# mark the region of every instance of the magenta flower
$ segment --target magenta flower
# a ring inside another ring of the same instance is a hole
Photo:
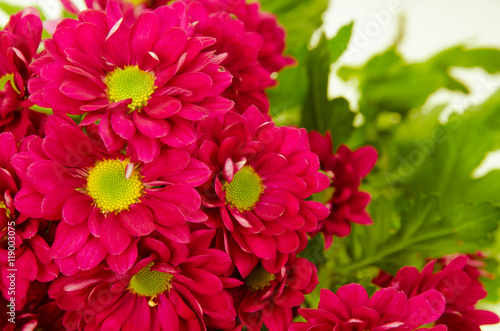
[[[191,21],[196,22],[195,31],[201,35],[215,38],[216,43],[206,49],[215,51],[215,54],[227,54],[226,58],[221,62],[222,66],[232,74],[233,80],[230,86],[222,95],[235,102],[235,109],[238,113],[242,113],[249,107],[253,105],[265,113],[269,111],[269,102],[265,93],[265,88],[275,85],[275,81],[271,79],[271,73],[258,62],[258,54],[263,45],[263,36],[258,33],[247,31],[243,22],[228,12],[220,11],[209,13],[206,7],[196,1],[184,0],[188,5],[187,11]]]
[[[190,241],[190,231],[185,221],[202,222],[207,218],[200,210],[200,196],[193,187],[204,183],[210,174],[208,168],[199,161],[190,158],[189,154],[183,150],[163,148],[156,160],[145,165],[119,153],[108,153],[98,141],[93,141],[75,125],[55,116],[50,116],[45,127],[47,137],[32,139],[29,143],[27,152],[18,153],[13,159],[14,167],[26,183],[15,197],[16,209],[31,217],[42,217],[49,220],[63,220],[57,227],[55,239],[51,247],[51,254],[63,274],[72,274],[78,271],[91,269],[106,257],[108,263],[115,272],[124,272],[130,268],[137,255],[137,250],[133,238],[147,235],[156,230],[175,241],[186,242]]]
[[[220,247],[228,252],[242,276],[246,277],[259,261],[269,273],[275,274],[285,265],[290,256],[294,256],[307,245],[307,232],[316,228],[318,219],[324,219],[328,214],[326,207],[320,203],[304,200],[309,196],[326,188],[329,183],[328,178],[319,172],[319,162],[316,155],[310,152],[306,130],[287,127],[277,127],[271,122],[266,122],[264,115],[256,107],[251,107],[242,115],[230,112],[221,120],[204,121],[198,126],[200,135],[198,157],[212,169],[212,178],[200,189],[204,205],[209,208],[219,208],[209,212],[208,227],[220,229],[218,236]]]
[[[15,291],[16,307],[21,310],[25,304],[29,287],[32,282],[36,280],[43,282],[47,282],[56,278],[59,272],[49,255],[49,247],[42,235],[47,231],[47,222],[43,220],[30,218],[16,210],[14,203],[14,198],[18,191],[20,181],[11,165],[11,158],[19,150],[13,134],[8,132],[0,134],[0,244],[0,290],[4,298],[8,299],[12,296],[11,281],[12,270],[16,270],[15,275]]]
[[[289,331],[303,331],[310,330],[325,331],[329,330],[340,331],[357,331],[361,330],[372,331],[412,331],[419,327],[435,321],[444,311],[445,301],[441,293],[431,290],[408,299],[405,293],[392,288],[379,289],[370,299],[365,289],[360,284],[350,284],[342,286],[336,293],[322,288],[318,309],[298,309],[299,314],[305,318],[308,322],[296,322],[291,325]],[[446,327],[439,326],[429,329],[417,329],[419,330],[446,331]]]
[[[258,57],[259,62],[269,73],[278,72],[286,66],[291,65],[295,62],[291,57],[282,55],[285,48],[285,31],[282,27],[278,25],[276,16],[271,13],[260,11],[260,2],[254,2],[248,3],[244,0],[196,0],[202,3],[213,13],[224,11],[234,15],[243,22],[247,31],[254,32],[262,36],[263,42],[262,46],[259,50]]]
[[[443,315],[436,321],[436,325],[446,325],[450,331],[480,331],[480,325],[495,324],[500,322],[499,316],[489,311],[475,309],[474,307],[478,301],[486,297],[487,293],[478,278],[479,272],[471,272],[474,264],[469,263],[470,259],[464,255],[458,255],[446,263],[440,271],[433,273],[436,261],[432,261],[424,267],[421,273],[415,267],[405,267],[398,271],[397,276],[391,281],[391,286],[406,293],[410,298],[429,290],[436,290],[443,294],[446,300],[446,306]]]
[[[377,152],[373,147],[369,146],[362,147],[353,152],[346,145],[341,145],[336,154],[332,154],[332,138],[330,132],[327,131],[324,138],[320,133],[314,131],[309,133],[309,137],[312,151],[318,155],[321,163],[321,168],[330,176],[332,181],[330,186],[333,190],[324,192],[329,194],[324,201],[331,212],[329,217],[319,222],[317,229],[311,232],[312,237],[319,232],[323,233],[325,240],[325,247],[329,249],[333,240],[333,236],[343,237],[348,235],[351,231],[351,222],[366,225],[372,224],[372,219],[365,209],[372,197],[366,192],[359,191],[359,187],[363,177],[367,176],[374,166],[377,159]]]
[[[292,321],[292,308],[299,306],[304,300],[304,295],[312,292],[318,283],[316,266],[310,262],[303,258],[292,258],[285,264],[278,273],[272,274],[266,271],[260,264],[256,266],[244,280],[245,284],[236,289],[233,295],[235,299],[238,310],[238,316],[243,324],[251,331],[261,330],[263,323],[271,331],[287,330]]]
[[[7,24],[4,29],[0,31],[0,42],[2,46],[0,48],[0,130],[3,132],[11,132],[17,140],[20,140],[28,134],[36,134],[40,132],[41,123],[46,116],[28,109],[34,104],[26,99],[29,94],[27,90],[27,84],[32,74],[29,64],[35,56],[41,39],[42,29],[42,24],[38,11],[32,7],[28,7],[23,10],[11,16]]]
[[[208,327],[220,329],[228,329],[233,327],[236,314],[231,297],[225,288],[238,285],[242,282],[224,277],[231,265],[229,257],[223,252],[208,248],[214,234],[214,230],[202,230],[193,232],[193,239],[189,245],[174,242],[158,233],[139,239],[137,246],[143,257],[134,262],[134,266],[126,274],[116,274],[101,264],[92,270],[82,271],[72,276],[63,276],[53,282],[49,290],[49,295],[56,300],[59,307],[66,311],[64,323],[68,330],[108,330],[204,330]]]
[[[193,122],[220,115],[231,109],[233,102],[219,95],[231,84],[231,74],[218,64],[226,57],[204,50],[215,42],[213,38],[193,36],[194,26],[187,22],[185,8],[181,3],[175,6],[163,6],[153,11],[147,10],[140,14],[132,26],[126,23],[118,4],[114,1],[109,1],[105,12],[98,10],[86,10],[80,13],[77,20],[66,19],[59,24],[52,39],[45,41],[46,52],[31,65],[38,76],[30,81],[31,100],[40,106],[53,108],[56,114],[85,114],[85,118],[80,125],[86,125],[99,122],[99,134],[109,151],[119,151],[126,143],[141,161],[148,162],[159,156],[162,143],[176,147],[182,147],[194,142],[196,137],[193,127]]]

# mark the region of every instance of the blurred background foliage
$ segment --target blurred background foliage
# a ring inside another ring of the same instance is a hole
[[[470,253],[483,252],[488,256],[487,268],[492,277],[483,279],[488,292],[487,301],[496,302],[500,300],[499,256],[500,252],[500,170],[493,170],[479,177],[473,174],[488,153],[500,148],[500,90],[482,104],[471,107],[460,114],[454,112],[446,121],[440,121],[440,115],[447,104],[441,104],[426,112],[422,108],[431,95],[441,89],[470,93],[466,84],[450,74],[453,67],[481,68],[490,74],[500,73],[500,48],[470,48],[460,45],[444,50],[422,62],[409,63],[397,49],[405,34],[401,30],[394,43],[385,51],[372,57],[363,65],[356,67],[343,66],[332,72],[333,65],[348,48],[354,22],[341,28],[333,38],[327,38],[321,27],[320,15],[326,8],[325,1],[262,0],[263,9],[275,13],[288,32],[287,53],[297,58],[297,65],[284,70],[278,77],[279,85],[268,93],[271,100],[271,112],[278,124],[300,126],[323,133],[327,130],[331,131],[335,150],[343,143],[353,149],[365,145],[373,145],[379,152],[379,160],[374,171],[363,181],[363,189],[371,193],[373,199],[368,209],[375,223],[371,226],[353,225],[352,234],[345,238],[336,238],[330,250],[323,250],[322,240],[314,237],[302,255],[318,265],[320,282],[318,289],[307,297],[307,304],[314,307],[319,300],[319,288],[329,288],[333,290],[349,282],[359,282],[372,292],[375,288],[370,282],[381,269],[393,274],[404,265],[412,265],[421,268],[431,259],[454,253]],[[343,97],[329,99],[328,92],[331,75],[336,75],[345,81],[355,81],[359,91],[359,103],[354,107]]]

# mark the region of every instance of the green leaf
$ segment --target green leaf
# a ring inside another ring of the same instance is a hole
[[[327,41],[325,34],[322,34],[317,46],[310,51],[307,61],[307,75],[310,83],[308,93],[301,114],[301,126],[311,130],[317,130],[323,133],[327,130],[331,131],[335,148],[348,140],[353,130],[353,122],[355,114],[350,111],[349,104],[344,98],[337,98],[333,100],[328,100],[328,83],[331,63],[337,59],[344,50],[350,37],[352,27],[352,23],[340,29],[336,37]]]
[[[397,45],[392,48],[368,61],[364,66],[356,68],[344,67],[339,70],[338,74],[345,81],[356,77],[360,83],[359,87],[362,93],[360,104],[360,110],[370,122],[382,111],[396,112],[406,116],[411,109],[420,108],[431,94],[441,88],[469,93],[467,87],[461,82],[449,74],[450,67],[480,67],[491,73],[500,72],[500,50],[494,49],[470,49],[460,46],[446,50],[424,62],[416,63],[408,63],[404,60],[396,49]]]
[[[350,24],[344,26],[338,31],[336,36],[329,40],[328,41],[328,45],[330,52],[330,63],[335,63],[346,50],[352,33],[352,29],[355,22],[351,22]]]
[[[0,2],[0,9],[10,16],[24,9],[26,7],[22,6],[18,6]]]
[[[278,76],[278,86],[267,90],[270,101],[271,107],[270,111],[273,117],[278,117],[285,112],[289,114],[283,115],[284,119],[290,119],[295,122],[282,124],[299,124],[297,120],[299,117],[301,108],[307,93],[308,82],[306,78],[307,73],[305,66],[305,62],[308,55],[308,48],[312,33],[322,25],[321,15],[326,9],[328,4],[328,0],[307,0],[303,1],[295,0],[261,0],[263,10],[271,12],[278,17],[279,23],[283,25],[286,30],[286,48],[285,53],[294,57],[296,61],[296,65],[281,71]]]
[[[462,115],[453,115],[445,125],[437,125],[426,138],[414,138],[413,141],[407,140],[401,142],[399,167],[404,166],[407,170],[400,173],[399,179],[406,195],[411,196],[434,193],[441,197],[444,210],[451,210],[464,203],[487,201],[494,203],[500,203],[500,186],[492,183],[500,183],[500,171],[496,170],[481,178],[473,178],[472,175],[474,170],[482,161],[488,152],[493,150],[496,146],[495,136],[498,132],[499,123],[498,114],[500,107],[500,92],[493,96],[480,107],[470,109]]]
[[[500,220],[500,208],[489,203],[463,205],[449,213],[443,214],[438,197],[432,196],[423,196],[415,200],[399,199],[397,203],[393,203],[384,198],[379,198],[373,201],[371,208],[374,225],[370,227],[354,226],[352,232],[347,241],[348,247],[357,247],[359,251],[351,254],[352,260],[336,265],[335,272],[342,274],[348,274],[356,270],[370,266],[376,266],[393,274],[404,265],[424,266],[427,258],[438,258],[445,255],[459,252],[464,253],[472,253],[490,244],[493,240],[493,233],[498,227]],[[398,215],[393,214],[396,204],[403,208]]]

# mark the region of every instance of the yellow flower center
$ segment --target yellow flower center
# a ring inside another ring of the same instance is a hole
[[[128,210],[131,205],[140,202],[139,198],[143,195],[144,186],[141,180],[142,178],[139,172],[129,160],[110,159],[106,159],[96,162],[89,172],[87,179],[86,189],[90,197],[94,200],[94,204],[105,214],[111,212],[119,213],[124,210]]]
[[[128,106],[131,112],[142,109],[147,103],[155,89],[154,83],[155,81],[155,76],[151,73],[143,71],[136,66],[127,66],[123,69],[117,68],[106,76],[106,84],[108,88],[107,94],[110,101],[115,102],[128,99],[132,99],[132,102]]]
[[[150,269],[154,264],[154,262],[150,262],[147,266],[143,268],[131,278],[128,286],[128,290],[132,293],[138,296],[145,296],[150,298],[148,304],[153,307],[157,304],[154,301],[157,295],[169,290],[173,279],[173,275],[169,273],[158,271],[151,271]]]
[[[250,288],[254,290],[261,290],[270,285],[270,282],[276,279],[274,274],[267,272],[261,264],[258,264],[245,279],[245,285]]]
[[[5,211],[6,217],[10,219],[11,217],[11,213],[9,209],[7,207],[5,203],[6,202],[0,201],[0,209],[5,209]]]
[[[252,210],[257,202],[258,202],[264,190],[261,177],[260,177],[251,166],[244,166],[234,175],[232,181],[225,184],[224,188],[226,193],[226,203],[242,211]]]

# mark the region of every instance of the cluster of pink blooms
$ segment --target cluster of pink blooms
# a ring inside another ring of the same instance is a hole
[[[437,324],[428,330],[478,330],[478,325],[497,321],[495,315],[473,309],[485,293],[465,256],[448,262],[442,271],[432,275],[432,263],[421,272],[406,267],[370,298],[359,284],[344,285],[336,294],[323,289],[318,309],[297,309],[318,284],[316,265],[297,255],[308,245],[308,238],[323,232],[326,247],[330,247],[333,236],[348,236],[351,222],[366,224],[373,222],[365,210],[371,196],[359,190],[360,182],[373,168],[378,154],[371,146],[352,151],[344,145],[334,154],[330,136],[294,127],[276,126],[270,115],[266,89],[275,85],[275,74],[295,61],[283,55],[285,33],[272,14],[262,12],[258,4],[240,0],[178,0],[172,3],[153,1],[138,6],[117,1],[86,1],[89,8],[80,12],[69,0],[62,2],[78,19],[61,19],[50,38],[41,42],[42,24],[38,12],[30,7],[12,16],[0,36],[0,214],[0,283],[2,312],[0,318],[1,330],[260,330],[264,324],[270,330],[412,330],[429,323]],[[309,199],[314,193],[333,191],[326,204]],[[16,324],[9,322],[6,307],[15,302]],[[10,270],[16,269],[16,295],[10,293]],[[466,281],[471,290],[453,287],[454,281]],[[10,257],[8,243],[14,243],[15,267]],[[308,321],[291,324],[299,313]],[[49,116],[39,111],[44,107],[54,113]],[[8,234],[15,227],[15,237]]]

